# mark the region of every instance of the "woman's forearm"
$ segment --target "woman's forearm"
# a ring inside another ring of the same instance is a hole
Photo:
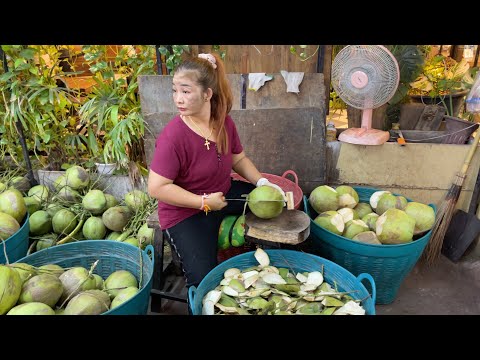
[[[251,183],[255,185],[256,185],[257,181],[262,177],[262,175],[257,169],[250,159],[246,156],[240,160],[233,166],[233,170]]]
[[[202,204],[202,197],[199,195],[190,192],[173,183],[165,184],[149,192],[151,196],[165,203],[176,206],[181,207],[194,208],[199,209]]]

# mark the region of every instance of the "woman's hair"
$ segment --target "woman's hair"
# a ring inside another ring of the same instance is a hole
[[[176,72],[192,71],[196,73],[196,80],[205,92],[209,88],[213,89],[213,94],[211,98],[211,116],[210,121],[216,130],[216,141],[219,153],[226,153],[228,148],[228,139],[225,127],[225,117],[231,111],[233,97],[226,75],[224,64],[220,57],[216,54],[209,54],[215,58],[216,69],[207,58],[193,57],[186,60],[177,67]]]

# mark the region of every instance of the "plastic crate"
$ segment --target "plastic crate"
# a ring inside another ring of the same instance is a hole
[[[19,259],[27,255],[29,243],[29,213],[27,212],[21,224],[21,226],[17,232],[4,241],[5,242],[0,241],[0,264],[6,264],[7,260],[4,253],[6,252],[8,258],[8,262],[11,263],[15,262]],[[5,247],[5,252],[4,251],[4,245]]]
[[[340,291],[355,291],[350,294],[353,298],[361,300],[367,315],[375,315],[375,308],[376,288],[374,279],[368,274],[361,274],[356,277],[351,273],[337,264],[316,255],[292,250],[280,249],[265,249],[270,259],[270,265],[278,267],[292,268],[295,272],[306,271],[319,271],[323,268],[323,273],[325,281],[332,285],[336,284]],[[210,271],[199,284],[198,288],[191,286],[188,291],[189,303],[193,315],[201,315],[202,311],[202,300],[207,293],[217,287],[224,276],[224,272],[228,269],[235,268],[242,270],[259,264],[255,258],[253,251],[230,258]],[[371,296],[362,282],[364,279],[368,281],[371,289]]]
[[[304,209],[311,219],[312,252],[331,260],[354,274],[368,273],[374,278],[377,289],[376,303],[381,304],[389,304],[395,299],[400,285],[416,264],[431,236],[432,229],[421,237],[409,243],[394,245],[377,245],[358,242],[333,233],[319,226],[313,221],[318,214],[312,209],[306,197],[304,197]],[[360,202],[369,202],[370,196],[379,189],[364,187],[353,187],[358,193]],[[433,208],[436,214],[435,205],[429,204]]]
[[[100,260],[93,272],[105,279],[113,272],[119,270],[126,270],[132,273],[136,277],[139,284],[140,291],[131,298],[122,304],[102,314],[103,315],[146,315],[148,311],[149,302],[153,276],[154,262],[154,250],[152,245],[148,245],[145,250],[141,250],[137,247],[126,243],[107,240],[84,240],[80,241],[54,246],[36,252],[17,261],[17,262],[26,263],[37,267],[48,264],[56,264],[65,268],[79,266],[89,269],[96,260]]]

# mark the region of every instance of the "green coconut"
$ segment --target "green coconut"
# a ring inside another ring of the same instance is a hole
[[[148,195],[143,191],[135,189],[127,193],[124,197],[125,202],[128,207],[133,211],[136,211],[143,208],[147,203],[149,199]]]
[[[371,207],[368,203],[363,203],[361,202],[356,205],[354,209],[356,212],[359,218],[360,219],[361,219],[366,215],[373,212],[372,208]]]
[[[343,233],[343,236],[347,238],[351,239],[356,235],[362,232],[368,231],[369,229],[368,225],[364,222],[361,220],[351,220],[345,224],[345,229]]]
[[[31,235],[36,236],[42,235],[48,233],[52,231],[52,219],[48,213],[48,212],[43,210],[39,210],[32,214],[29,218],[29,224],[30,228],[29,231]]]
[[[76,215],[68,209],[61,209],[54,215],[52,219],[53,231],[57,234],[69,234],[77,226],[78,222]]]
[[[64,269],[60,265],[54,264],[46,264],[37,268],[38,275],[39,274],[49,274],[58,277],[66,270]]]
[[[0,242],[1,244],[2,240],[6,240],[17,232],[20,228],[20,226],[17,220],[12,216],[8,214],[1,212],[0,213]]]
[[[19,190],[15,189],[8,189],[1,193],[0,194],[0,212],[8,214],[15,218],[19,224],[21,224],[27,212],[27,208],[22,194]]]
[[[381,215],[387,210],[391,208],[394,208],[402,210],[405,206],[404,199],[406,202],[406,198],[398,196],[396,196],[390,193],[384,193],[379,197],[377,205],[375,212],[380,215]]]
[[[358,219],[358,215],[354,209],[346,207],[347,208],[342,208],[337,210],[338,213],[343,216],[344,222],[345,223],[346,223],[351,220],[356,219]]]
[[[36,199],[41,203],[47,201],[49,193],[49,189],[44,185],[36,185],[31,188],[28,192],[28,196]]]
[[[83,189],[87,187],[90,181],[90,177],[87,171],[83,168],[79,166],[75,165],[67,169],[65,173],[66,185],[73,189],[78,190]]]
[[[104,193],[105,199],[106,197],[107,204],[105,210],[112,207],[117,206],[119,203],[117,199],[112,195],[110,194]]]
[[[27,196],[28,197],[23,197],[25,204],[27,208],[27,212],[31,215],[35,212],[41,209],[41,203],[35,198]]]
[[[415,230],[414,234],[422,233],[422,232],[430,230],[432,228],[435,221],[435,213],[433,208],[429,206],[422,203],[416,202],[409,202],[406,206],[404,211],[409,215],[415,219]]]
[[[46,210],[51,217],[52,219],[56,213],[60,210],[65,208],[57,203],[52,203],[48,205]]]
[[[87,219],[84,224],[82,228],[82,232],[85,238],[85,239],[94,240],[104,239],[106,234],[107,230],[103,222],[101,217],[96,217],[92,216]]]
[[[341,185],[335,188],[339,196],[339,207],[341,208],[345,207],[354,208],[359,202],[359,198],[358,194],[354,188],[350,186],[345,185]]]
[[[63,187],[67,186],[66,176],[64,175],[60,175],[60,176],[56,178],[53,184],[53,186],[57,192],[61,190]]]
[[[81,292],[73,297],[68,303],[65,309],[65,315],[98,315],[102,313],[107,311],[109,308],[99,295],[97,293],[85,292]]]
[[[44,235],[39,239],[37,239],[37,242],[35,247],[36,251],[38,251],[51,247],[55,245],[57,240],[57,234],[50,233]]]
[[[21,176],[15,176],[10,180],[9,185],[12,188],[14,188],[18,190],[23,193],[24,193],[28,192],[31,187],[30,181],[29,181],[27,177]]]
[[[62,295],[63,289],[63,285],[57,276],[49,274],[39,274],[27,280],[23,285],[21,294],[17,303],[39,302],[43,303],[53,308]]]
[[[59,190],[55,196],[59,199],[71,202],[75,202],[79,200],[81,196],[79,192],[73,189],[68,186],[64,186]]]
[[[379,216],[377,213],[373,212],[370,213],[365,215],[361,220],[365,223],[366,223],[370,230],[375,231],[376,231],[376,222]]]
[[[415,219],[403,211],[402,210],[391,208],[393,209],[389,209],[378,218],[376,224],[376,234],[379,241],[383,244],[404,244],[412,241],[415,227]]]
[[[331,187],[327,185],[322,185],[315,188],[311,193],[309,197],[309,203],[315,211],[319,214],[327,211],[336,210],[340,207],[339,202],[339,195],[336,190]]]
[[[369,203],[372,209],[375,211],[380,197],[384,194],[386,193],[391,194],[391,192],[389,191],[385,191],[382,190],[374,192],[370,197],[369,202]]]
[[[127,243],[132,245],[139,248],[140,244],[139,240],[135,237],[129,237],[123,241],[123,243]]]
[[[154,229],[148,227],[148,223],[144,223],[140,228],[136,236],[139,241],[142,248],[143,250],[148,245],[153,245],[154,241]]]
[[[97,274],[93,274],[93,276],[95,279],[96,284],[95,289],[99,289],[99,290],[103,289],[104,285],[104,281],[102,277],[101,276]],[[109,299],[108,295],[107,296]]]
[[[94,289],[90,290],[87,290],[82,293],[90,294],[94,296],[99,300],[108,308],[110,308],[111,302],[110,296],[106,292],[101,289]]]
[[[8,266],[16,270],[20,277],[22,284],[27,280],[32,277],[36,275],[37,275],[37,271],[35,267],[29,264],[25,263],[19,263],[18,262],[8,265]]]
[[[6,315],[55,315],[55,311],[50,307],[44,303],[36,302],[30,302],[28,303],[21,304],[12,308]]]
[[[130,272],[126,270],[117,270],[109,275],[104,282],[104,289],[109,295],[111,299],[115,298],[118,294],[122,288],[130,287],[134,287],[138,288],[138,282],[135,276]]]
[[[344,232],[345,224],[343,218],[337,211],[329,210],[331,211],[326,211],[317,216],[314,220],[315,223],[321,227],[334,233],[340,235]]]
[[[94,276],[89,274],[88,270],[82,267],[74,267],[64,272],[64,273],[59,276],[59,280],[63,283],[63,292],[60,301],[63,302],[68,298],[70,298],[83,291],[87,290],[96,289],[96,282]]]
[[[258,187],[257,187],[249,193],[248,198],[248,205],[253,214],[260,218],[265,219],[269,219],[274,218],[278,216],[282,213],[284,205],[284,198],[282,194],[276,189],[270,186],[263,185]]]
[[[6,314],[11,308],[15,306],[21,293],[22,287],[22,280],[18,272],[11,267],[2,265],[0,265],[0,315]]]
[[[117,240],[120,236],[123,233],[115,231],[113,232],[112,232],[105,238],[108,240]]]
[[[130,210],[127,206],[115,206],[106,210],[102,215],[102,220],[105,225],[109,230],[121,232],[131,218],[132,214]]]
[[[92,189],[85,195],[82,201],[82,204],[85,209],[95,215],[102,214],[107,208],[107,200],[103,191],[96,189]]]
[[[366,231],[357,234],[351,239],[353,240],[368,244],[380,245],[382,244],[378,239],[376,233],[372,231]]]
[[[7,190],[7,187],[4,183],[0,182],[0,192],[3,192],[6,188]]]
[[[404,210],[408,203],[408,200],[403,196],[397,196],[397,207],[395,207],[401,210]]]
[[[110,309],[112,309],[122,304],[127,301],[131,298],[135,296],[139,291],[139,289],[135,287],[128,287],[124,289],[119,291],[117,295],[113,300],[111,304]]]

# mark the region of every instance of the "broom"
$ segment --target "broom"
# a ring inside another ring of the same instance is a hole
[[[444,199],[439,207],[433,228],[431,237],[425,249],[424,256],[428,264],[432,264],[437,260],[440,255],[445,235],[451,221],[466,175],[468,168],[479,143],[480,137],[479,131],[477,132],[468,152],[461,170],[456,176]]]

